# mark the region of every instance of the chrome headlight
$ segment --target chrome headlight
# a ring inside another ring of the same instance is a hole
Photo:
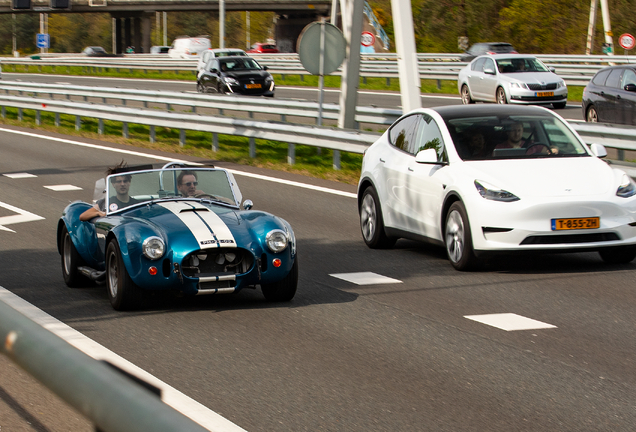
[[[527,89],[527,85],[525,83],[521,82],[511,82],[510,84],[512,88],[516,88]]]
[[[265,83],[269,83],[274,81],[273,77],[270,75],[269,75],[265,77]]]
[[[509,202],[518,201],[520,198],[509,192],[496,187],[483,181],[479,181],[475,180],[474,183],[479,193],[483,198],[496,201]]]
[[[230,77],[227,76],[223,77],[224,84],[225,83],[229,85],[238,85],[239,83],[236,79],[231,77]]]
[[[566,85],[564,81],[562,79],[561,81],[557,83],[557,88],[567,87],[566,86]]]
[[[142,245],[143,252],[146,257],[152,260],[156,260],[160,258],[164,255],[165,249],[165,245],[162,239],[158,237],[154,236],[145,239]]]
[[[272,252],[277,253],[282,252],[287,246],[288,242],[288,238],[286,233],[282,230],[278,229],[274,229],[267,234],[266,238],[266,242],[268,247]]]
[[[626,174],[623,174],[620,185],[617,190],[616,195],[620,197],[627,198],[636,195],[636,184],[633,179]]]

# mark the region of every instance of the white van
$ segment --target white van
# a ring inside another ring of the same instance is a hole
[[[209,37],[205,36],[192,37],[185,36],[176,38],[173,42],[172,45],[167,54],[172,58],[196,58],[201,52],[211,48],[211,43]]]
[[[209,49],[205,50],[200,54],[197,68],[198,72],[202,71],[211,58],[217,57],[236,56],[247,56],[247,54],[244,50],[236,48],[226,48],[222,49],[216,48],[218,49]]]

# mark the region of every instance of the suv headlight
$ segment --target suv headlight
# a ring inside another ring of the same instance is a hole
[[[616,195],[620,197],[627,198],[636,195],[636,184],[633,179],[626,174],[623,174],[620,185],[617,190]]]
[[[527,89],[527,85],[525,83],[521,82],[511,82],[510,84],[512,88],[516,88]]]
[[[520,198],[513,194],[507,191],[503,190],[485,182],[475,180],[474,183],[479,193],[483,198],[496,201],[509,202],[518,201]]]
[[[225,83],[231,85],[238,85],[239,83],[235,78],[229,77],[225,76],[227,77],[223,77],[224,84]]]
[[[288,242],[288,238],[286,233],[282,230],[278,229],[274,229],[267,234],[266,238],[266,242],[268,247],[272,252],[277,253],[282,252],[287,246]]]
[[[165,245],[162,239],[156,236],[154,237],[150,237],[144,240],[142,247],[143,252],[146,257],[152,260],[156,260],[160,258],[164,255],[165,249]]]

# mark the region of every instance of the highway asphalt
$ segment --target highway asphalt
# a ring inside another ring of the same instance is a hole
[[[634,283],[636,265],[606,266],[595,253],[504,257],[489,262],[481,272],[461,273],[452,269],[442,249],[401,239],[393,250],[369,250],[360,237],[354,186],[214,161],[217,165],[234,169],[244,197],[254,200],[255,209],[272,212],[291,222],[298,240],[300,278],[298,294],[290,304],[267,304],[259,291],[184,299],[156,295],[139,311],[122,313],[111,310],[104,287],[67,288],[63,281],[55,241],[56,223],[65,205],[76,199],[90,201],[95,180],[102,176],[105,168],[124,159],[129,163],[160,163],[177,155],[5,126],[0,128],[0,218],[16,214],[15,208],[45,218],[6,226],[13,231],[0,230],[0,286],[112,353],[126,360],[207,409],[210,418],[217,414],[246,431],[377,431],[400,430],[460,431],[632,431],[636,423],[635,310]],[[0,430],[90,430],[89,424],[0,357]],[[56,191],[46,186],[71,185],[82,189]],[[26,172],[34,177],[12,175]]]

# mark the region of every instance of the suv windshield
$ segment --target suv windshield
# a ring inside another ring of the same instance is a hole
[[[492,116],[457,118],[447,120],[447,124],[453,138],[457,152],[463,160],[515,159],[545,157],[576,157],[589,155],[584,146],[564,123],[557,118],[550,116],[538,116],[510,116],[502,117]]]
[[[115,174],[108,177],[106,183],[106,199],[105,208],[108,213],[115,212],[124,208],[154,200],[173,199],[202,200],[216,201],[234,206],[238,205],[227,171],[214,169],[201,169],[187,168],[126,172]]]

